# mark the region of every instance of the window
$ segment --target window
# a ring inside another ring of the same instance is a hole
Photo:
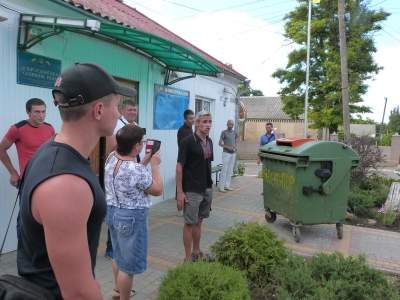
[[[206,111],[211,112],[211,100],[206,99],[202,98],[196,98],[195,103],[195,114],[196,114],[201,111]]]

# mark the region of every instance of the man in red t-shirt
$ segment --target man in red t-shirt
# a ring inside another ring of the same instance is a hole
[[[17,187],[21,176],[23,173],[28,162],[35,153],[37,149],[55,135],[55,132],[51,124],[44,122],[46,113],[46,105],[43,100],[36,98],[31,98],[26,103],[26,111],[28,115],[28,119],[19,122],[11,126],[2,140],[0,144],[0,159],[9,172],[11,185]],[[17,151],[19,163],[19,173],[13,165],[7,151],[13,144],[15,144]]]

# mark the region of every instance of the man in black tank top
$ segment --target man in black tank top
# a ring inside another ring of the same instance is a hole
[[[76,64],[63,72],[57,80],[53,91],[54,103],[59,107],[62,123],[60,133],[51,141],[41,147],[29,163],[26,169],[21,189],[20,210],[17,229],[19,237],[17,259],[18,271],[21,276],[51,291],[57,299],[102,299],[100,288],[94,277],[94,270],[101,227],[106,211],[104,195],[97,178],[91,169],[87,159],[101,136],[111,136],[119,115],[118,111],[119,95],[134,96],[134,91],[121,86],[105,71],[95,64]]]

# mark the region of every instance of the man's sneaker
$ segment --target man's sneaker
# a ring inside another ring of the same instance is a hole
[[[224,193],[228,192],[224,189],[219,189],[218,188],[219,192]]]
[[[229,191],[233,191],[236,190],[230,187],[225,187],[225,190]]]

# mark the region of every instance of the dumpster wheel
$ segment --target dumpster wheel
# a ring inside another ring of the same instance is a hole
[[[276,221],[277,217],[276,213],[272,211],[268,208],[265,209],[266,213],[265,214],[265,218],[268,223],[272,223]]]
[[[341,223],[336,223],[337,237],[338,239],[342,239],[343,237],[343,224]]]
[[[294,225],[292,227],[292,234],[296,243],[299,243],[301,238],[301,235],[300,226]]]

